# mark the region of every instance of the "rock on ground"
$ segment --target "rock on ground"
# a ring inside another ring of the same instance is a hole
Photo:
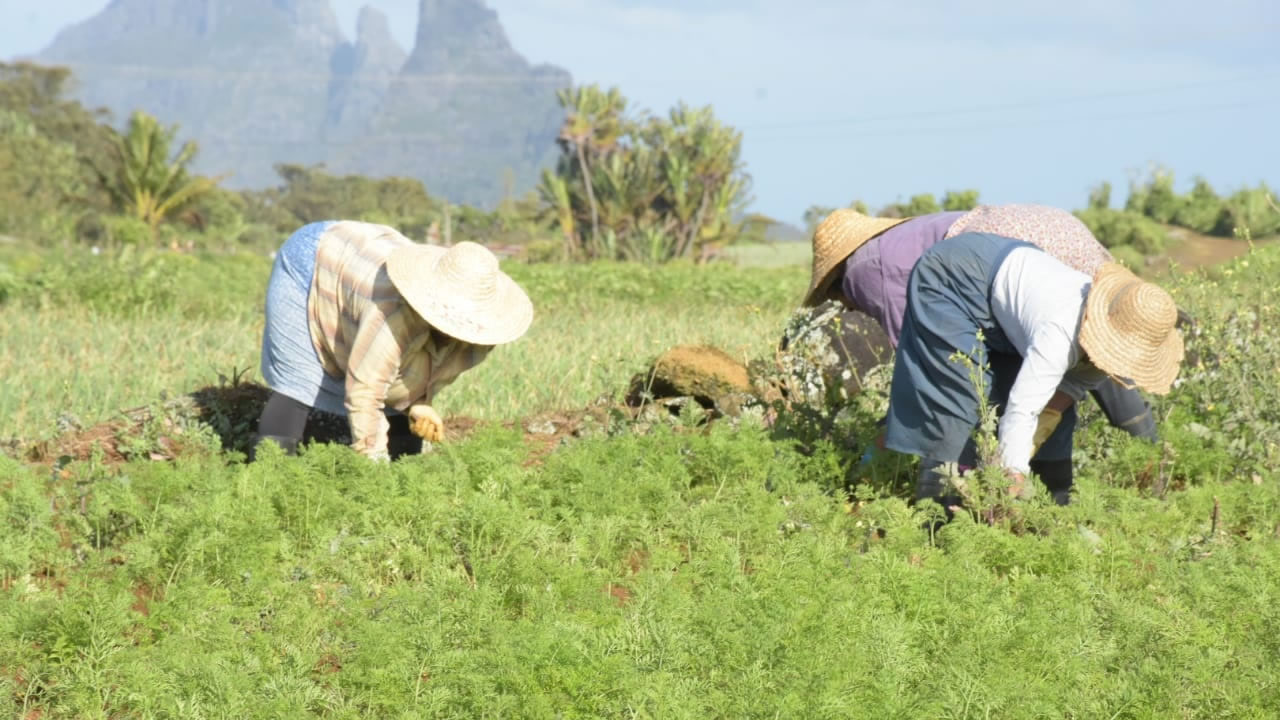
[[[661,354],[645,372],[637,375],[631,381],[627,396],[627,404],[633,406],[671,398],[692,397],[703,407],[731,415],[737,414],[744,402],[753,398],[751,381],[746,365],[716,347],[697,345],[683,345],[671,348]]]

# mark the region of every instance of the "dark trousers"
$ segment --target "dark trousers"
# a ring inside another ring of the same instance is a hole
[[[1127,388],[1113,380],[1108,379],[1091,393],[1111,425],[1124,430],[1134,436],[1155,442],[1158,438],[1155,420],[1150,405],[1135,388]]]
[[[259,419],[258,431],[249,455],[251,460],[258,443],[265,439],[271,439],[292,455],[304,434],[306,423],[312,408],[306,404],[274,391],[267,402]],[[411,433],[408,416],[401,414],[389,414],[388,453],[393,459],[408,454],[419,454],[422,450],[422,440]]]

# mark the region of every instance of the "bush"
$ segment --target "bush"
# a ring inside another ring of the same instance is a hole
[[[1125,209],[1145,215],[1161,223],[1170,223],[1181,208],[1183,200],[1174,192],[1174,173],[1165,169],[1156,169],[1145,185],[1132,187]]]
[[[108,244],[119,246],[146,246],[153,243],[155,236],[150,226],[145,222],[135,217],[116,215],[112,215],[102,218]]]
[[[1127,267],[1134,272],[1138,272],[1145,264],[1144,254],[1133,246],[1125,244],[1108,248],[1115,260]]]
[[[1275,196],[1266,184],[1261,184],[1256,188],[1239,190],[1224,201],[1224,210],[1218,228],[1218,234],[1230,236],[1238,228],[1243,229],[1247,228],[1253,237],[1263,237],[1280,232],[1280,212],[1275,204]]]
[[[1226,220],[1224,216],[1225,209],[1222,200],[1205,179],[1197,177],[1191,191],[1186,195],[1171,221],[1175,225],[1188,228],[1200,233],[1221,233],[1223,224]]]
[[[1185,195],[1178,195],[1174,190],[1174,174],[1166,169],[1156,169],[1145,183],[1132,185],[1125,209],[1158,222],[1187,228],[1202,233],[1231,238],[1240,229],[1248,229],[1255,238],[1280,232],[1280,211],[1274,203],[1274,196],[1266,184],[1262,183],[1256,188],[1244,188],[1224,199],[1219,196],[1204,178],[1197,177],[1191,191]],[[1104,208],[1090,195],[1090,210]]]
[[[1132,210],[1121,211],[1091,208],[1075,212],[1076,216],[1086,225],[1102,245],[1109,248],[1127,246],[1144,255],[1153,255],[1163,252],[1168,242],[1168,236],[1165,230],[1152,219]]]
[[[966,211],[971,210],[977,207],[979,203],[979,191],[975,189],[968,189],[959,191],[947,191],[942,202],[942,209],[946,211]]]
[[[1112,187],[1110,183],[1105,181],[1090,191],[1088,202],[1088,208],[1096,210],[1105,210],[1110,209],[1111,203]]]
[[[13,233],[44,241],[65,239],[71,233],[72,217],[66,210],[85,190],[75,146],[52,140],[39,131],[31,120],[19,114],[0,108],[0,233]]]

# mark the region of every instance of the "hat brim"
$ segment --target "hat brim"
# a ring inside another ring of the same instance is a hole
[[[856,229],[840,237],[834,246],[824,249],[820,256],[815,248],[814,265],[811,276],[811,282],[803,301],[803,306],[814,306],[820,304],[825,298],[826,294],[834,279],[835,272],[844,261],[857,250],[871,240],[891,228],[913,218],[874,218],[868,217],[862,227]]]
[[[468,343],[479,345],[500,345],[515,341],[529,329],[533,316],[532,304],[527,294],[510,276],[498,270],[494,294],[481,298],[473,297],[472,288],[455,285],[435,269],[448,250],[444,247],[415,244],[395,249],[387,258],[386,270],[392,283],[413,309],[430,325],[441,332]]]
[[[1159,395],[1168,394],[1177,375],[1184,355],[1184,345],[1180,333],[1173,328],[1159,344],[1152,344],[1121,330],[1114,325],[1108,311],[1113,300],[1124,287],[1138,280],[1130,271],[1115,263],[1107,263],[1096,273],[1085,304],[1085,314],[1081,326],[1079,342],[1093,364],[1108,375],[1120,378],[1146,391]]]

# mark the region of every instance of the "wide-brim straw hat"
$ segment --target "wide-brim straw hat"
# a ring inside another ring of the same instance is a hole
[[[813,266],[810,285],[804,300],[804,305],[811,306],[821,303],[833,279],[834,272],[841,263],[865,243],[886,230],[912,218],[881,218],[871,217],[851,209],[837,209],[828,215],[817,227],[812,238]]]
[[[511,342],[522,336],[530,326],[533,315],[532,303],[522,288],[499,268],[497,257],[485,247],[465,240],[449,248],[414,243],[398,248],[389,255],[386,262],[387,273],[396,288],[414,310],[435,329],[465,342],[480,345],[498,345]]]
[[[1086,301],[1079,342],[1094,365],[1107,374],[1155,394],[1167,394],[1177,374],[1184,354],[1183,340],[1177,329],[1178,309],[1170,295],[1157,285],[1142,280],[1118,263],[1105,263],[1095,274]]]

